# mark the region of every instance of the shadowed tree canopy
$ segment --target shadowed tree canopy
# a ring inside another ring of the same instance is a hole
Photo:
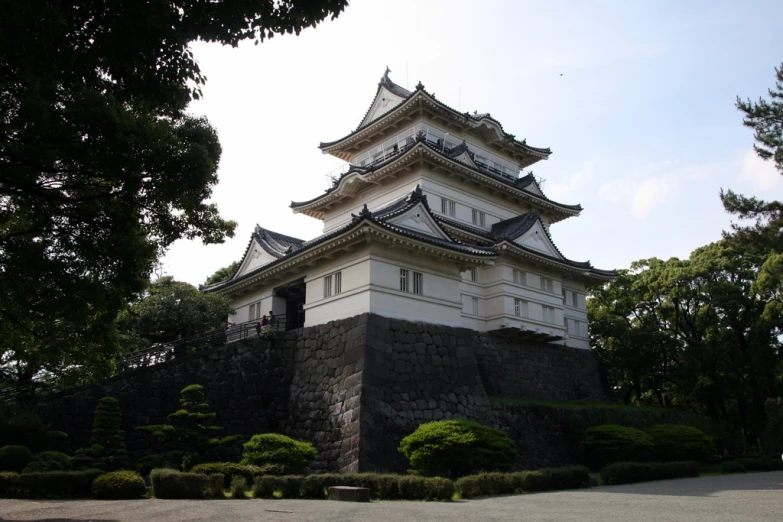
[[[0,378],[28,380],[42,370],[58,374],[66,370],[96,377],[109,373],[118,346],[113,320],[127,302],[144,290],[154,261],[172,242],[180,238],[200,238],[206,243],[217,243],[232,235],[236,224],[221,218],[215,205],[208,202],[216,182],[221,149],[216,132],[206,119],[185,114],[189,100],[200,97],[205,80],[188,45],[198,39],[235,46],[245,39],[263,40],[276,34],[296,33],[329,17],[336,17],[347,5],[347,0],[269,0],[205,1],[201,0],[126,2],[111,0],[80,2],[32,0],[0,3],[0,296]]]

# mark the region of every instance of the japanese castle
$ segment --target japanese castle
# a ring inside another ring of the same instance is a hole
[[[387,68],[369,108],[356,129],[338,140],[319,144],[321,150],[347,162],[342,174],[334,178],[329,189],[311,199],[291,203],[291,210],[323,221],[323,235],[305,241],[256,225],[240,265],[230,279],[201,289],[227,295],[238,314],[231,319],[235,323],[258,320],[272,311],[276,318],[285,317],[288,329],[316,325],[365,313],[512,335],[524,340],[589,348],[585,287],[615,279],[616,271],[595,269],[590,263],[567,259],[553,242],[551,225],[580,214],[583,207],[549,200],[534,175],[523,170],[551,155],[550,149],[534,147],[506,132],[500,123],[488,114],[462,113],[436,99],[420,82],[412,92],[392,82]]]

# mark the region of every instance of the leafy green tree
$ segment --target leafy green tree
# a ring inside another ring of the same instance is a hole
[[[171,276],[163,276],[151,284],[146,296],[122,313],[118,319],[119,330],[123,334],[128,349],[148,347],[157,343],[164,343],[199,335],[225,327],[228,316],[234,313],[227,298],[218,294],[200,292],[190,284],[176,281]]]
[[[168,415],[171,424],[152,425],[137,427],[138,431],[148,431],[165,444],[173,449],[184,451],[186,456],[182,463],[186,470],[199,463],[210,449],[241,439],[238,435],[219,438],[214,437],[210,434],[221,431],[222,427],[213,425],[216,418],[216,413],[210,411],[210,408],[204,397],[202,385],[193,384],[182,389],[180,393],[180,409]]]
[[[619,399],[632,403],[681,408],[699,412],[720,423],[738,429],[748,447],[759,447],[767,418],[764,406],[766,399],[780,395],[781,358],[780,353],[781,316],[770,303],[778,299],[778,290],[760,285],[758,279],[761,268],[770,255],[758,249],[748,249],[733,236],[694,251],[688,260],[671,259],[667,261],[653,259],[636,262],[616,282],[592,290],[588,308],[591,324],[591,343],[608,369],[608,374]]]
[[[206,279],[205,285],[209,285],[227,280],[232,276],[239,266],[239,262],[235,261],[228,266],[219,269]]]
[[[129,465],[125,441],[125,432],[121,427],[122,414],[118,399],[111,396],[107,396],[100,399],[94,413],[94,420],[89,447],[76,451],[88,455],[95,459],[94,466],[98,469],[109,471],[127,469]]]
[[[59,2],[32,0],[19,3],[3,2],[0,8],[0,280],[0,363],[8,380],[30,381],[43,371],[55,374],[78,371],[91,379],[109,375],[120,342],[112,325],[118,312],[145,288],[152,267],[159,254],[179,238],[199,238],[206,243],[218,243],[234,233],[235,223],[221,218],[215,205],[208,202],[216,182],[221,149],[215,130],[206,119],[187,114],[188,102],[200,97],[205,78],[190,48],[191,41],[200,40],[235,46],[245,39],[263,40],[277,34],[296,33],[344,10],[348,0],[265,0],[222,2],[152,0],[145,2]]]

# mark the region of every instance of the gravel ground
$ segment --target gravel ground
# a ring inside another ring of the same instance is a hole
[[[592,489],[486,498],[454,502],[374,502],[366,504],[307,500],[291,500],[197,501],[152,499],[131,501],[46,501],[0,500],[0,520],[70,522],[223,521],[327,521],[370,520],[386,522],[407,520],[568,521],[699,521],[745,521],[758,522],[783,520],[783,471],[652,482],[623,486],[600,487]]]

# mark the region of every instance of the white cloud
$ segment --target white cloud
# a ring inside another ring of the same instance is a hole
[[[673,165],[668,161],[647,165],[643,170],[643,174],[614,180],[602,184],[598,191],[598,197],[619,206],[627,205],[632,216],[636,220],[645,220],[658,207],[668,204],[674,199],[678,190],[678,183],[677,179],[682,173],[678,169],[670,170],[664,174],[660,173]]]
[[[783,176],[776,170],[772,161],[765,161],[756,154],[755,150],[751,149],[742,156],[740,172],[738,176],[738,182],[746,183],[756,190],[760,190],[764,191],[783,187]]]
[[[579,194],[584,189],[585,185],[593,180],[595,175],[597,161],[584,161],[582,168],[569,176],[566,180],[556,183],[548,184],[544,189],[548,196],[559,201],[564,201]]]

